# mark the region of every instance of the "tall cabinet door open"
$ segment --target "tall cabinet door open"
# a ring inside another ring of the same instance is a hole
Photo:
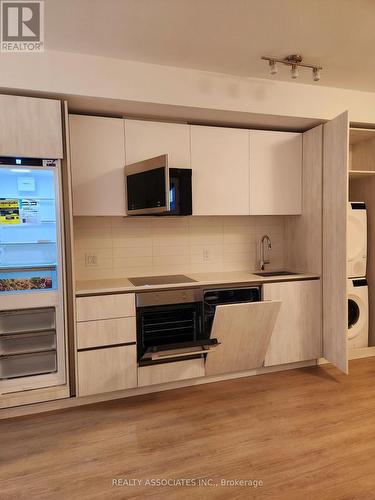
[[[322,277],[323,289],[323,357],[344,372],[348,374],[348,357],[347,334],[348,323],[347,300],[347,278],[346,274],[347,246],[346,228],[347,224],[348,182],[349,130],[348,112],[345,112],[324,125],[323,138],[323,273]]]

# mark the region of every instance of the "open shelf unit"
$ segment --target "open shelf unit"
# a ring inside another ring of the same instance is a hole
[[[375,175],[375,171],[363,170],[349,170],[349,179],[353,179],[366,177]]]
[[[368,248],[367,269],[366,276],[368,284],[369,304],[369,347],[351,349],[349,343],[349,359],[371,356],[375,356],[375,243],[375,133],[375,129],[350,128],[349,133],[349,169],[348,173],[349,187],[349,201],[363,202],[366,204],[368,229],[367,232]]]

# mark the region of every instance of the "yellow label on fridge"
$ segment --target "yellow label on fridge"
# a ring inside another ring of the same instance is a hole
[[[0,224],[20,224],[20,216],[19,199],[10,199],[2,198],[0,201]]]

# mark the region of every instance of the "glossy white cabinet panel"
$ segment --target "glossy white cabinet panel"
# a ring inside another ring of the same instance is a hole
[[[125,164],[124,137],[124,119],[89,116],[69,115],[73,196],[73,215],[80,216],[125,216],[125,191],[124,168]]]
[[[164,154],[168,154],[169,162],[169,166],[173,168],[190,168],[190,126],[186,124],[181,124],[161,122],[134,120],[125,119],[125,136],[126,164],[130,164]]]
[[[297,133],[251,130],[250,135],[250,215],[293,215],[302,213],[302,134]]]
[[[217,127],[191,126],[191,159],[193,186],[193,215],[249,215],[249,131],[240,129]]]

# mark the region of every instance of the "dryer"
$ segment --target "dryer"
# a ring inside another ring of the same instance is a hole
[[[366,273],[367,249],[367,215],[365,202],[349,202],[348,207],[347,241],[347,277],[365,277]]]
[[[348,347],[353,348],[368,347],[368,291],[367,280],[364,278],[359,278],[357,279],[349,279],[347,288],[348,298]]]

